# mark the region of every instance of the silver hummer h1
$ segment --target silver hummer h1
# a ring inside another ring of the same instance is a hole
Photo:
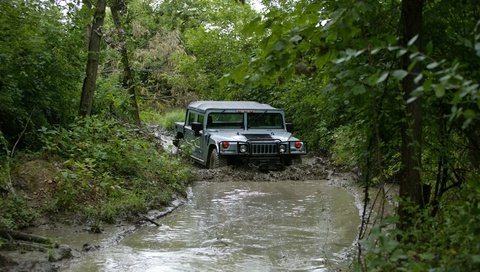
[[[299,156],[307,154],[307,147],[305,142],[293,137],[291,133],[292,125],[285,122],[284,111],[265,104],[249,101],[197,101],[189,104],[187,109],[185,122],[176,122],[175,127],[176,138],[173,143],[178,146],[181,139],[193,145],[192,158],[201,164],[210,168],[217,168],[235,162],[250,162],[263,167],[282,166],[302,161]]]

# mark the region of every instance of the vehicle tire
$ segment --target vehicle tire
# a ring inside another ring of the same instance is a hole
[[[302,164],[302,157],[298,156],[292,156],[287,159],[286,158],[285,165],[288,166],[294,165],[298,165]]]
[[[178,147],[180,146],[180,139],[176,138],[172,141],[173,146]]]
[[[223,167],[227,165],[227,161],[226,158],[219,154],[215,147],[210,152],[209,160],[208,163],[208,167],[209,169],[213,169]]]

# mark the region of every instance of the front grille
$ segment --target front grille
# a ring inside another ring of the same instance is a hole
[[[277,154],[278,152],[278,145],[275,143],[252,143],[251,145],[250,143],[251,153],[253,155],[270,155]]]

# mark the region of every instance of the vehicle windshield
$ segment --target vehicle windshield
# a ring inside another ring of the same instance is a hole
[[[283,119],[281,114],[279,113],[273,113],[265,112],[263,113],[248,113],[247,116],[247,120],[248,128],[251,129],[283,129]]]
[[[243,113],[211,113],[208,115],[207,122],[207,128],[225,128],[238,129],[242,129],[244,128],[244,124]]]

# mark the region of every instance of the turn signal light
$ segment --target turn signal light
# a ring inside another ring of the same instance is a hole
[[[230,143],[226,141],[222,142],[222,145],[223,149],[228,149],[230,145]]]
[[[298,141],[296,142],[295,143],[295,148],[297,149],[301,149],[303,145],[303,143]]]

